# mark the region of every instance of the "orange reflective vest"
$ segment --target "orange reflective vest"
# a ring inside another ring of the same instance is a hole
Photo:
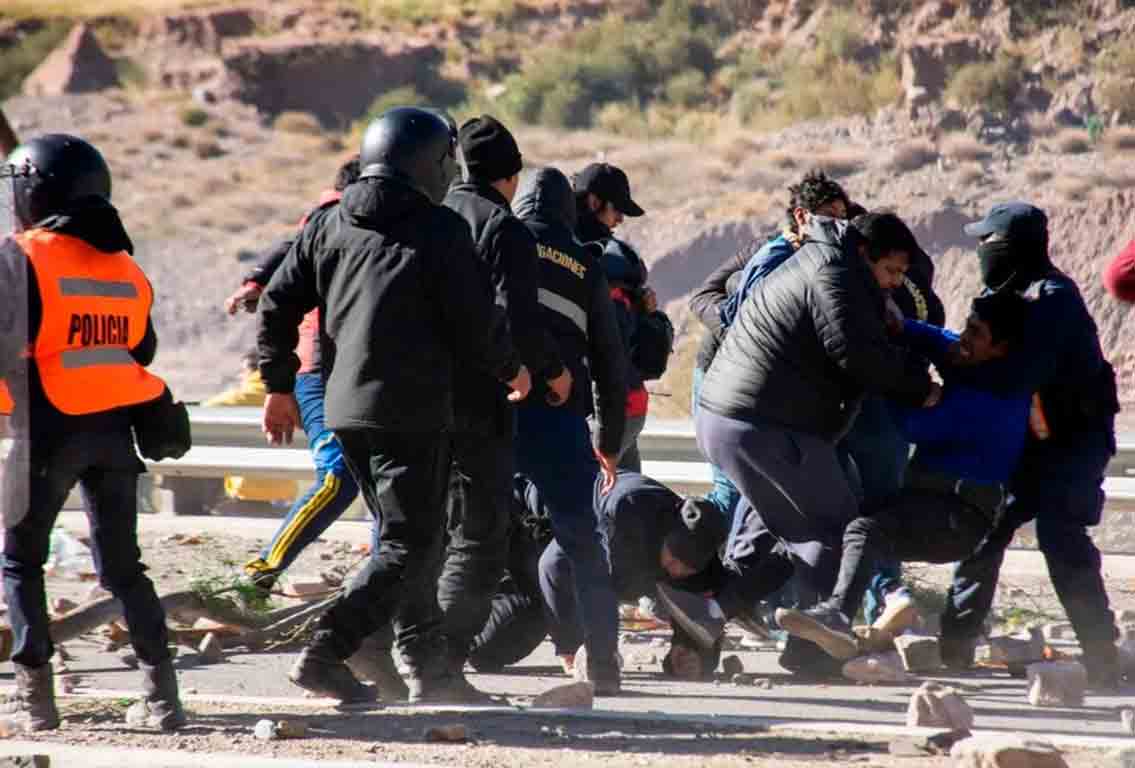
[[[39,331],[31,345],[30,356],[35,362],[45,395],[54,407],[66,415],[91,414],[150,401],[162,395],[166,384],[135,361],[128,351],[139,345],[144,337],[153,300],[152,290],[143,272],[125,251],[105,254],[78,238],[35,228],[14,236],[34,268],[43,310]]]
[[[10,415],[13,411],[14,404],[7,386],[4,380],[0,378],[0,415]]]

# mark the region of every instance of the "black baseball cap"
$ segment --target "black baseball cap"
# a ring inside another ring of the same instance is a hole
[[[1044,211],[1028,203],[1015,201],[995,205],[983,219],[965,226],[964,230],[967,235],[978,238],[983,238],[993,234],[1000,234],[1011,240],[1038,241],[1047,238],[1048,219]]]
[[[610,203],[626,217],[641,217],[645,212],[631,197],[629,181],[626,173],[617,167],[606,163],[594,163],[586,167],[574,177],[574,186],[577,191],[589,192]]]

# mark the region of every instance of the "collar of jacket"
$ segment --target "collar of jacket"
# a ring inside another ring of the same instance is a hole
[[[810,219],[802,238],[802,243],[815,242],[842,248],[848,240],[849,224],[846,220],[820,215],[813,215]]]
[[[374,226],[382,223],[400,221],[412,212],[426,210],[433,206],[431,200],[404,180],[392,175],[378,175],[363,178],[347,187],[340,202],[340,210],[353,224]]]
[[[38,228],[78,238],[104,253],[115,253],[122,251],[133,254],[133,245],[122,223],[117,210],[111,203],[103,200],[93,200],[70,211],[53,215],[36,224]]]
[[[486,199],[512,213],[509,201],[489,182],[476,178],[472,178],[468,180],[457,184],[451,188],[450,192],[463,192],[475,194]]]
[[[578,212],[578,222],[577,227],[578,239],[585,243],[613,239],[613,232],[597,218],[590,209],[582,208]]]

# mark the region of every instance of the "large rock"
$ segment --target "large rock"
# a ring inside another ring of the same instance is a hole
[[[66,38],[23,82],[23,93],[32,96],[41,96],[93,92],[116,86],[119,82],[115,64],[102,49],[89,26],[81,22],[73,28]]]
[[[914,673],[935,671],[941,668],[942,664],[938,638],[918,635],[905,635],[894,638],[894,645],[900,656],[905,670]]]
[[[988,644],[980,646],[976,649],[976,662],[994,666],[1024,667],[1044,659],[1044,638],[1040,628],[1031,628],[1028,636],[999,636],[991,638]]]
[[[885,653],[873,654],[849,660],[842,667],[843,676],[856,682],[871,684],[883,684],[907,682],[910,678],[904,669],[901,658],[897,652],[892,651]]]
[[[1074,661],[1054,661],[1031,664],[1026,668],[1029,686],[1028,699],[1033,706],[1079,706],[1083,704],[1087,682],[1087,674],[1083,665]]]
[[[965,64],[989,60],[991,51],[979,35],[954,35],[933,39],[918,39],[906,45],[899,51],[903,90],[908,93],[916,92],[916,88],[924,89],[926,99],[937,100],[944,91],[951,73]]]
[[[928,681],[921,686],[912,696],[908,706],[907,723],[908,727],[924,727],[947,728],[953,731],[972,729],[974,719],[972,710],[955,688],[943,686],[939,683]]]
[[[234,8],[232,9],[181,13],[150,17],[141,27],[138,35],[150,46],[167,50],[173,48],[215,54],[219,54],[226,38],[242,37],[254,34],[257,28],[257,20],[253,12],[246,9]]]
[[[956,762],[957,768],[1068,768],[1061,752],[1048,742],[1021,734],[999,734],[975,737],[958,742],[951,750],[951,756]]]
[[[594,686],[589,682],[577,682],[554,687],[535,697],[532,702],[531,706],[537,708],[561,708],[592,709],[594,699]]]

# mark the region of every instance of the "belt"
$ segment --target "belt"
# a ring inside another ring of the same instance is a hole
[[[906,487],[921,490],[956,496],[967,504],[978,509],[988,516],[991,521],[995,520],[1004,507],[1007,499],[1006,488],[1000,484],[986,484],[948,474],[910,468],[906,476]]]

